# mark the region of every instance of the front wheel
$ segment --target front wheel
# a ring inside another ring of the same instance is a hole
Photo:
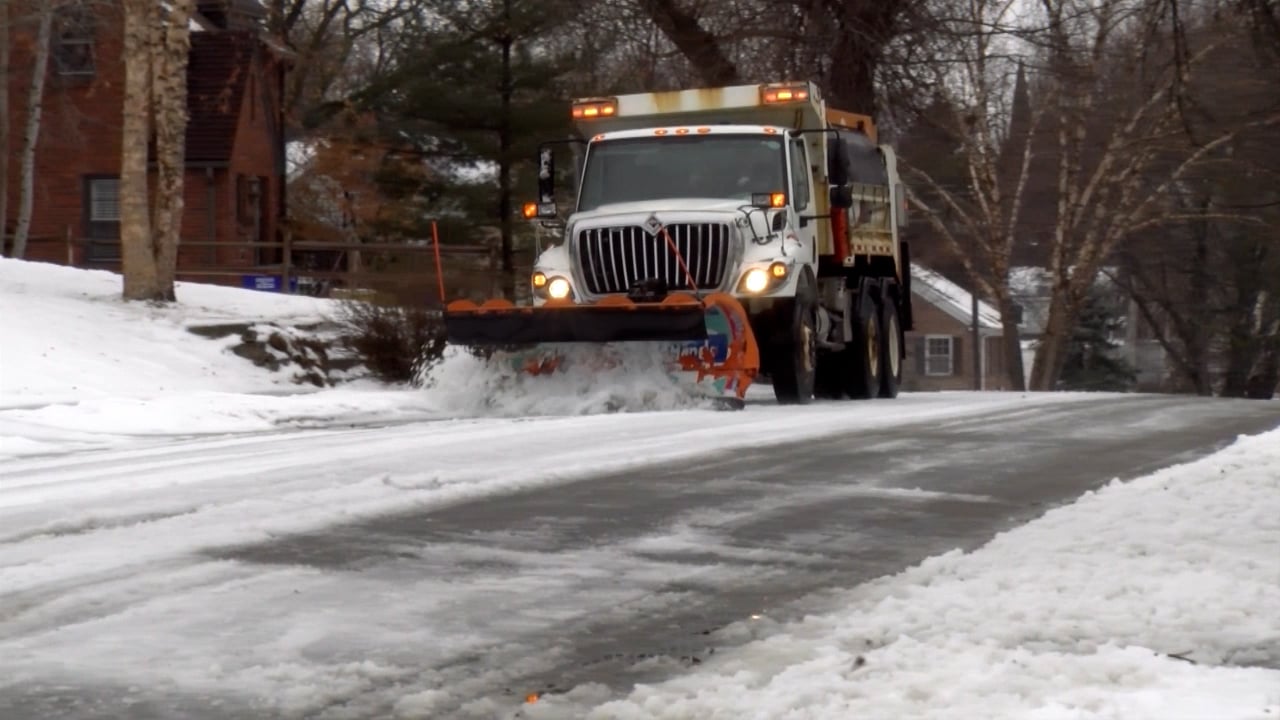
[[[802,280],[795,297],[778,303],[776,316],[777,324],[769,343],[769,352],[772,361],[770,374],[776,400],[781,404],[808,404],[814,397],[817,361],[816,313],[818,309],[816,295],[813,286]]]

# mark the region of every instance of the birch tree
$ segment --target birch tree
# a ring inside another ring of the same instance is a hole
[[[1183,181],[1218,155],[1243,130],[1280,123],[1280,113],[1241,121],[1223,117],[1200,128],[1194,148],[1184,153],[1171,152],[1169,139],[1186,133],[1186,93],[1200,69],[1228,37],[1206,17],[1203,32],[1187,33],[1177,18],[1168,16],[1165,0],[1040,0],[1045,20],[1047,96],[1045,100],[1056,121],[1057,205],[1049,266],[1051,293],[1045,329],[1036,350],[1030,385],[1033,390],[1053,390],[1065,359],[1068,340],[1088,292],[1103,265],[1124,240],[1140,230],[1169,223],[1204,219],[1202,214],[1179,213],[1170,202]],[[1116,83],[1121,70],[1128,75]],[[1204,37],[1197,47],[1188,45]]]
[[[914,190],[910,199],[936,234],[952,247],[979,292],[994,300],[1002,316],[1004,365],[1010,386],[1020,389],[1025,387],[1019,331],[1009,283],[1011,260],[1022,222],[1035,142],[1046,106],[1029,102],[1024,71],[999,50],[1002,36],[1008,42],[1015,0],[973,0],[956,4],[948,33],[938,48],[940,55],[954,59],[923,69],[925,82],[933,89],[928,107],[916,112],[916,122],[939,133],[958,149],[966,182],[959,187],[941,182],[919,163],[904,163]],[[910,148],[904,148],[904,160],[912,157]]]
[[[166,10],[155,0],[124,0],[124,48],[125,76],[121,176],[121,232],[124,299],[136,300],[175,301],[174,279],[183,207],[183,184],[185,165],[185,134],[187,122],[186,73],[190,47],[189,23],[194,12],[195,0],[173,0]],[[157,179],[154,200],[149,203],[148,146],[154,136]]]
[[[41,3],[34,49],[34,61],[31,69],[31,82],[27,98],[22,144],[20,151],[20,191],[18,212],[14,236],[13,257],[20,258],[25,257],[34,207],[35,181],[35,156],[40,134],[45,80],[47,73],[53,22],[56,6],[53,1]],[[7,155],[7,148],[3,148]]]
[[[956,249],[978,289],[995,300],[1005,317],[1006,361],[1015,388],[1020,361],[1008,285],[1009,262],[1020,235],[1030,234],[1026,221],[1029,187],[1051,200],[1032,209],[1048,245],[1046,262],[1050,285],[1049,305],[1028,385],[1033,390],[1055,389],[1078,317],[1100,270],[1126,238],[1146,229],[1203,219],[1202,214],[1179,210],[1174,199],[1184,182],[1228,148],[1232,139],[1248,128],[1280,122],[1280,114],[1253,118],[1219,117],[1196,128],[1194,142],[1188,145],[1190,94],[1202,66],[1226,40],[1213,16],[1186,18],[1170,12],[1169,0],[1039,0],[1035,17],[1013,18],[1014,0],[958,0],[951,7],[933,53],[936,67],[924,76],[949,112],[925,120],[949,131],[967,176],[960,186],[937,182],[918,166],[911,173],[917,189],[913,201],[937,233]],[[1022,48],[1034,91],[1024,123],[1012,125],[1008,64],[998,44]]]

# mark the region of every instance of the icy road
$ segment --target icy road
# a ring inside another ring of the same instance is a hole
[[[1280,426],[1280,403],[1132,396],[945,394],[791,409],[756,403],[739,413],[681,411],[566,418],[457,420],[145,440],[112,448],[14,459],[0,465],[0,718],[513,718],[525,696],[598,683],[624,696],[634,683],[678,675],[734,642],[716,631],[737,620],[796,618],[819,590],[855,585],[955,548],[971,548],[1094,487],[1203,455],[1237,438]],[[815,427],[840,433],[809,440]]]

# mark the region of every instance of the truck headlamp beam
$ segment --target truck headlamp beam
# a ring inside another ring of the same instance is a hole
[[[555,299],[562,299],[566,298],[570,295],[571,289],[569,282],[565,278],[559,277],[554,277],[547,284],[547,293],[550,298]]]
[[[781,262],[774,262],[766,268],[757,267],[749,270],[744,274],[740,282],[740,290],[750,294],[757,295],[777,287],[787,279],[789,272],[788,266]]]

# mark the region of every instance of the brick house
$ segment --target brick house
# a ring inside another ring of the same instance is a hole
[[[188,77],[190,114],[186,148],[185,202],[178,267],[182,279],[239,283],[238,271],[278,261],[280,252],[242,246],[245,241],[276,241],[285,214],[283,84],[291,55],[263,31],[264,9],[257,0],[200,0],[192,24]],[[62,6],[57,10],[45,87],[41,129],[35,157],[35,191],[28,259],[111,269],[119,264],[119,194],[124,68],[122,56],[122,12],[118,0]],[[31,76],[20,69],[33,67],[34,28],[27,24],[13,27],[9,107],[11,111],[9,217],[5,219],[5,235],[10,235],[16,223],[20,176],[19,157]],[[230,272],[222,277],[203,274],[215,266]],[[216,247],[187,245],[200,242],[216,242]],[[12,11],[14,18],[24,11],[20,2]]]
[[[914,329],[906,334],[908,357],[904,367],[902,389],[909,391],[973,390],[972,294],[934,271],[913,262],[911,284]],[[979,363],[982,390],[1010,390],[1003,368],[1001,315],[992,305],[979,301]]]

